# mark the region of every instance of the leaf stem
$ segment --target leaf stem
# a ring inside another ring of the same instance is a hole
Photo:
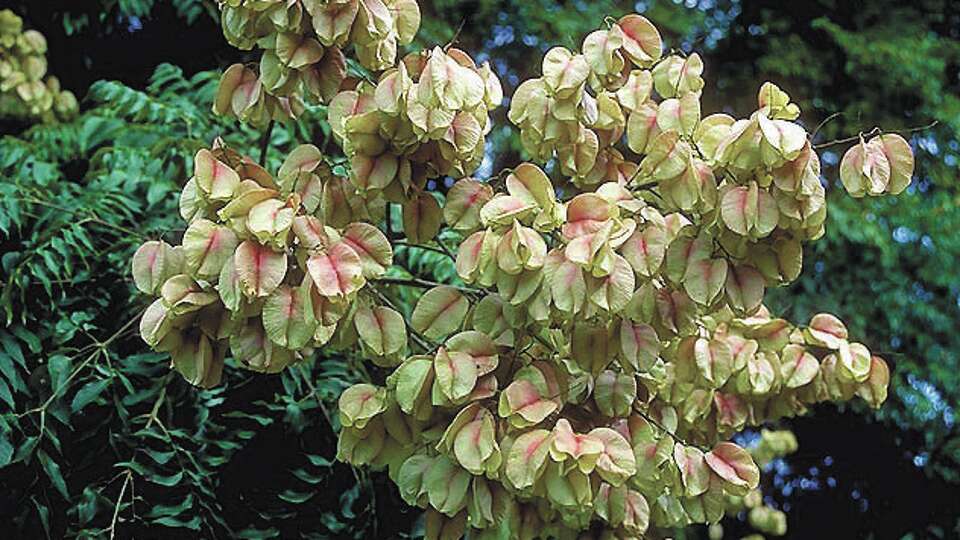
[[[838,111],[831,114],[818,124],[813,133],[810,137],[810,141],[814,140],[821,129],[827,124],[834,119],[842,115],[842,112]]]
[[[440,249],[435,247],[419,244],[413,244],[403,241],[392,242],[394,246],[410,248],[419,249],[430,251],[443,255],[447,255],[447,253]]]
[[[439,237],[437,237],[436,242],[440,247],[443,253],[447,255],[451,260],[456,261],[456,257],[449,249]]]
[[[114,341],[123,335],[130,327],[134,323],[138,320],[142,314],[130,320],[112,335],[103,342],[96,342],[94,351],[79,365],[74,369],[63,383],[54,388],[52,393],[42,405],[26,411],[17,415],[17,419],[36,412],[41,412],[41,420],[42,422],[47,408],[54,400],[58,398],[61,391],[66,388],[73,379],[91,362],[99,355],[105,353],[107,347]]]
[[[109,529],[110,533],[110,539],[115,539],[116,527],[122,503],[128,484],[132,484],[132,471],[128,468],[125,473],[125,478],[121,488],[120,494],[115,505],[115,506]]]

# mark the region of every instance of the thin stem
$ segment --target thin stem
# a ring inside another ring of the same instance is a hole
[[[556,350],[553,345],[546,341],[543,337],[538,334],[530,334],[535,340],[552,352],[559,354]]]
[[[429,343],[418,331],[413,328],[412,324],[408,321],[406,317],[403,317],[404,322],[408,329],[412,337],[420,347],[429,352],[432,348]],[[392,309],[402,314],[402,313],[394,303],[385,295],[375,287],[371,287],[371,289],[381,302],[382,302]]]
[[[456,261],[456,257],[443,242],[438,236],[435,241],[440,247],[442,249],[443,253],[447,255],[451,260]]]
[[[431,288],[443,286],[450,287],[465,293],[476,294],[485,294],[485,291],[475,288],[441,283],[416,277],[406,278],[383,277],[375,280],[375,282],[390,285],[407,286],[421,288]]]
[[[486,181],[494,191],[497,192],[503,189],[507,177],[514,172],[514,169],[510,167],[506,167],[499,172],[495,177],[492,177]]]
[[[813,149],[820,149],[836,145],[859,141],[860,137],[868,137],[874,135],[881,134],[885,131],[878,127],[875,127],[867,132],[860,132],[858,135],[814,145]],[[935,120],[927,125],[898,130],[887,131],[890,133],[906,134],[928,130],[938,125],[939,121]]]
[[[641,169],[639,165],[637,165],[637,168],[627,181],[626,184],[628,186],[640,175],[641,171]]]
[[[443,48],[444,52],[447,52],[459,38],[466,21],[465,19],[462,19],[458,27],[453,36],[450,40]]]
[[[266,161],[267,152],[272,132],[275,124],[275,120],[271,120],[268,124],[267,128],[263,135],[260,145],[260,154],[259,163],[265,166],[266,164],[265,159]]]
[[[16,200],[30,204],[36,204],[71,215],[76,214],[82,211],[88,211],[89,213],[83,220],[74,224],[80,225],[84,222],[94,223],[139,238],[144,239],[148,238],[144,234],[126,227],[108,222],[100,218],[92,211],[85,209],[72,209],[44,201],[31,197],[17,197]]]
[[[687,446],[696,446],[689,443],[664,426],[658,421],[654,419],[644,412],[636,408],[637,413],[652,424],[672,437],[676,441],[680,442]],[[538,334],[529,334],[538,342],[549,350],[556,354],[561,354],[554,347],[541,336]]]
[[[110,539],[115,538],[116,528],[120,510],[127,487],[132,481],[132,471],[128,468],[125,473],[125,478],[114,510],[109,529],[110,531]]]
[[[677,442],[679,442],[687,446],[694,446],[705,452],[710,450],[690,443],[680,437],[674,432],[668,429],[658,421],[653,418],[645,412],[638,409],[634,409],[639,415],[662,431],[667,434]]]
[[[161,384],[161,390],[157,399],[151,409],[145,429],[149,429],[154,422],[159,422],[159,411],[166,397],[167,386],[171,378],[173,370],[164,377],[164,378]]]
[[[321,411],[332,432],[334,430],[334,426],[330,412],[320,395],[316,387],[310,379],[311,373],[304,373],[304,379],[310,390],[311,396],[314,397]],[[350,469],[357,483],[361,484],[361,479],[356,467],[351,464]],[[305,368],[304,371],[308,371]]]
[[[820,122],[810,137],[811,142],[815,139],[820,130],[828,123],[834,119],[842,115],[843,113],[838,111],[833,113]]]
[[[385,220],[385,233],[389,241],[393,241],[392,220],[392,215],[391,211],[392,207],[392,203],[388,202],[386,203]]]
[[[58,398],[61,391],[66,388],[73,379],[88,365],[101,354],[105,353],[107,347],[114,341],[123,335],[133,324],[139,320],[140,314],[126,323],[116,332],[104,341],[95,343],[96,349],[82,362],[74,369],[63,383],[56,387],[44,403],[40,406],[26,411],[17,415],[18,418],[37,412],[41,412],[41,433],[43,430],[43,424],[45,411],[53,401]]]
[[[434,252],[439,254],[448,255],[443,250],[430,246],[419,244],[413,244],[403,241],[392,242],[394,246],[410,248],[421,249]]]
[[[714,239],[714,247],[720,249],[724,254],[728,260],[733,261],[739,260],[739,258],[733,256],[718,239]]]

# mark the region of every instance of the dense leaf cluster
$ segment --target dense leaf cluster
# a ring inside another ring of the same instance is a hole
[[[2,532],[10,537],[45,535],[89,538],[191,534],[219,536],[275,537],[281,533],[273,519],[301,514],[297,530],[329,535],[370,531],[370,513],[362,500],[372,487],[366,475],[354,477],[346,467],[333,464],[333,428],[321,414],[360,373],[340,359],[292,369],[269,385],[251,380],[252,375],[223,378],[227,386],[202,394],[171,376],[166,355],[145,352],[135,329],[142,308],[129,273],[129,260],[140,243],[151,238],[169,238],[182,232],[177,207],[178,184],[199,148],[228,126],[209,114],[220,73],[204,72],[186,78],[178,68],[162,64],[142,91],[111,80],[95,84],[88,93],[89,109],[68,122],[35,125],[19,135],[0,138],[0,169],[6,180],[0,188],[0,237],[3,243],[0,348],[0,472]],[[257,437],[266,431],[294,442],[285,458],[291,467],[270,480],[276,491],[262,495],[224,473],[259,455]],[[323,499],[324,513],[315,511],[320,499],[309,487],[333,480],[348,488]],[[240,148],[256,140],[249,131],[232,129],[226,139]],[[229,512],[241,504],[234,495],[241,488],[257,512]],[[288,145],[289,136],[277,131],[273,144]]]

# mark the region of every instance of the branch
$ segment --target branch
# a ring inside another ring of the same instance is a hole
[[[32,197],[16,197],[15,200],[29,204],[34,204],[42,206],[65,213],[68,216],[82,212],[89,212],[89,214],[78,222],[73,223],[81,226],[84,222],[94,223],[120,232],[137,238],[146,240],[147,236],[135,230],[108,222],[100,218],[96,213],[89,209],[85,208],[72,209],[48,202]]]
[[[436,239],[436,242],[440,247],[444,254],[445,254],[452,260],[456,263],[456,255],[454,255],[438,236]]]
[[[265,167],[266,165],[265,161],[270,140],[271,135],[275,124],[275,120],[271,120],[268,124],[267,128],[263,135],[260,145],[260,154],[259,163]]]
[[[317,389],[311,380],[311,373],[304,367],[304,380],[310,390],[310,395],[305,398],[314,397],[330,429],[335,434],[336,430],[332,421],[332,417]],[[349,466],[357,484],[361,483],[360,474],[355,466],[351,464]]]
[[[855,142],[861,138],[885,133],[880,127],[875,127],[867,132],[861,132],[854,136],[835,140],[812,146],[815,149],[820,149],[840,144]],[[937,119],[926,125],[898,130],[887,131],[891,133],[908,134],[927,130],[932,128],[940,123]]]
[[[676,441],[688,446],[694,446],[705,452],[709,451],[697,445],[692,444],[680,437],[674,432],[668,429],[659,422],[651,417],[646,413],[636,408],[634,409],[639,415],[671,437]],[[549,350],[556,354],[560,355],[560,352],[555,349],[553,345],[546,341],[543,337],[538,334],[530,334],[534,339]]]
[[[164,378],[161,384],[159,395],[151,409],[147,422],[144,429],[149,429],[154,422],[160,422],[159,417],[159,411],[166,397],[167,386],[174,372],[171,370]]]
[[[68,387],[69,383],[92,361],[105,352],[106,348],[114,341],[120,337],[136,322],[140,319],[141,313],[127,322],[118,330],[103,342],[95,342],[95,350],[82,362],[74,369],[63,383],[56,387],[44,403],[38,407],[31,409],[17,415],[17,419],[36,412],[44,413],[51,403],[58,398],[61,391]]]
[[[388,240],[392,242],[393,241],[392,220],[392,212],[391,214],[392,203],[388,202],[386,203],[385,220],[385,234]]]
[[[462,19],[457,29],[452,37],[449,41],[443,48],[444,52],[448,52],[453,45],[458,40],[467,19]]]

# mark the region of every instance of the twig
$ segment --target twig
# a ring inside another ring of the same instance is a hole
[[[506,167],[500,171],[497,175],[488,179],[487,182],[490,186],[495,192],[499,192],[504,186],[507,178],[514,172],[514,168]]]
[[[434,252],[439,254],[446,255],[447,253],[438,248],[431,246],[424,245],[420,244],[412,244],[408,242],[402,241],[393,242],[393,246],[410,248],[421,249]]]
[[[406,317],[403,317],[404,322],[410,332],[411,336],[418,345],[428,352],[432,350],[432,348],[427,340],[418,331],[413,328],[412,324],[408,321]],[[371,289],[378,298],[385,304],[392,309],[402,314],[402,313],[390,299],[375,287],[371,287]]]
[[[392,208],[392,203],[388,202],[386,203],[385,220],[385,233],[388,240],[393,241],[392,220],[391,210]]]
[[[310,373],[304,373],[304,380],[309,388],[312,396],[317,402],[322,414],[330,427],[331,431],[335,431],[330,412],[320,395],[316,387],[310,379]],[[357,470],[353,465],[349,466],[358,485],[361,481],[361,480]]]
[[[820,122],[810,137],[810,141],[814,141],[818,133],[824,126],[832,120],[842,115],[843,113],[838,111],[833,113]]]
[[[447,255],[451,260],[456,261],[456,257],[443,242],[438,236],[435,241],[440,247],[442,249],[443,253]]]
[[[722,243],[718,239],[714,239],[714,247],[720,249],[724,254],[729,261],[737,261],[741,258],[736,257],[728,251]]]
[[[812,146],[815,149],[821,149],[826,147],[858,141],[860,138],[880,134],[884,132],[880,127],[875,127],[867,132],[861,132],[855,136],[835,140]],[[926,125],[899,130],[887,131],[891,133],[907,134],[926,130],[935,127],[940,121],[936,120]]]
[[[546,341],[543,337],[538,334],[530,334],[535,340],[552,352],[559,355],[560,354],[553,345]]]
[[[43,414],[51,403],[59,397],[61,390],[65,389],[74,378],[91,362],[98,356],[104,353],[107,347],[114,341],[120,337],[136,322],[140,319],[141,313],[126,323],[111,336],[104,341],[95,343],[96,349],[80,364],[72,371],[65,381],[56,387],[44,403],[38,407],[31,409],[17,415],[18,418],[37,412],[41,412],[41,433],[43,430]]]
[[[100,218],[91,210],[80,208],[72,209],[44,201],[31,197],[17,197],[16,200],[30,204],[35,204],[63,212],[69,215],[77,214],[83,211],[90,212],[80,222],[74,222],[75,225],[81,225],[85,222],[94,223],[106,227],[111,228],[123,233],[145,240],[147,236],[135,230],[108,222]]]
[[[692,445],[683,439],[641,410],[635,408],[636,412],[642,417],[672,437],[675,441],[680,442],[687,446],[695,446],[697,445]],[[560,354],[556,349],[541,336],[537,334],[530,334],[533,338],[553,353]],[[705,450],[702,447],[701,450]]]
[[[132,472],[129,468],[126,469],[124,482],[121,489],[120,494],[117,500],[109,529],[110,533],[110,538],[111,540],[115,538],[116,527],[122,502],[128,485],[132,482]]]
[[[635,408],[634,410],[642,417],[675,440],[676,442],[680,442],[686,446],[694,446],[705,452],[709,451],[709,450],[693,444],[680,437],[674,432],[668,429],[658,421],[653,418],[645,412]]]
[[[161,389],[159,395],[152,408],[144,429],[149,429],[154,422],[160,422],[158,416],[160,407],[161,407],[166,396],[167,385],[174,371],[170,371],[163,380],[161,384]]]
[[[456,31],[453,36],[447,44],[443,48],[444,52],[447,52],[458,39],[467,19],[462,19]]]
[[[626,184],[628,186],[640,175],[641,171],[639,164],[637,164],[637,168],[627,181]]]
[[[422,288],[431,288],[443,286],[450,287],[465,293],[476,294],[486,294],[483,290],[474,288],[442,283],[437,282],[415,277],[409,278],[400,278],[385,277],[374,280],[375,282],[390,285],[408,286]]]
[[[266,163],[265,161],[270,140],[271,135],[275,124],[275,120],[271,120],[268,124],[267,128],[261,140],[260,149],[260,154],[259,163],[266,167]]]

